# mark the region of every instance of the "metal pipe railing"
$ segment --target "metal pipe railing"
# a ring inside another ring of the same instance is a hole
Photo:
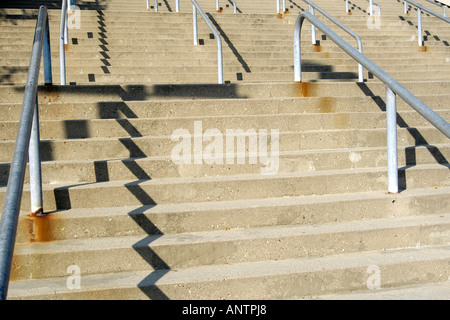
[[[302,0],[305,2],[309,5],[310,12],[314,15],[314,8],[318,11],[332,22],[349,34],[355,38],[357,42],[359,52],[362,54],[362,43],[361,39],[358,34],[357,34],[328,13],[324,10],[311,1],[309,0]],[[358,81],[360,82],[364,82],[363,68],[361,64],[358,64]],[[312,42],[314,46],[316,43],[315,28],[313,24],[312,27]]]
[[[158,8],[159,4],[158,5],[158,0],[154,0],[155,4],[154,3],[154,8],[155,12],[158,12]],[[150,8],[150,1],[148,0],[146,1],[147,9],[148,11]],[[177,1],[177,5],[179,6],[178,0]]]
[[[213,25],[210,20],[195,0],[192,0],[193,6],[193,27],[194,41],[194,45],[198,46],[198,37],[197,14],[197,10],[201,16],[208,26],[214,35],[217,42],[218,69],[218,83],[223,85],[223,60],[222,45],[222,41],[220,35]]]
[[[436,2],[432,0],[424,0],[426,1],[437,6],[441,7],[443,10],[443,16],[446,17],[446,6],[442,4]]]
[[[381,6],[379,4],[372,0],[366,0],[369,1],[369,14],[372,15],[373,15],[373,5],[377,6],[379,9],[378,15],[382,16],[381,15]],[[349,4],[348,0],[346,0],[346,13],[349,13]]]
[[[68,6],[68,0],[62,0],[61,14],[60,31],[59,47],[60,55],[60,77],[61,85],[66,85],[66,74],[65,57],[65,53],[66,45],[68,45],[68,12],[67,14]]]
[[[301,41],[300,39],[302,26],[305,19],[313,24],[354,59],[364,66],[368,70],[386,85],[386,103],[387,125],[388,184],[388,192],[393,193],[398,193],[397,127],[396,118],[396,96],[399,96],[414,109],[450,139],[450,124],[420,100],[387,73],[358,51],[342,38],[309,12],[304,11],[300,13],[296,21],[294,32],[294,70],[296,82],[301,82]]]
[[[31,215],[43,215],[42,196],[42,187],[39,142],[38,96],[37,90],[41,58],[43,55],[44,69],[44,78],[45,84],[52,84],[51,57],[49,28],[47,8],[41,5],[36,25],[31,57],[27,78],[21,114],[13,157],[11,164],[4,204],[0,224],[0,299],[6,300],[9,282],[20,208],[22,197],[27,158],[29,163],[30,181]]]
[[[277,12],[277,13],[281,13],[281,14],[285,13],[287,8],[286,7],[286,0],[282,0],[282,9],[281,11],[280,0],[276,0]]]
[[[423,46],[424,42],[422,35],[422,18],[421,20],[422,11],[424,11],[448,23],[450,23],[450,19],[445,17],[434,11],[422,5],[411,0],[403,0],[404,6],[404,13],[406,14],[408,13],[407,4],[408,3],[416,7],[417,8],[418,16],[418,27],[417,25],[418,31],[418,44],[419,46]]]

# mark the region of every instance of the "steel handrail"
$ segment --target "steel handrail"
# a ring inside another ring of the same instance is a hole
[[[32,215],[43,215],[42,196],[42,187],[40,157],[39,140],[38,96],[37,91],[41,58],[43,57],[44,67],[44,84],[52,84],[52,75],[50,41],[48,15],[46,6],[40,6],[36,25],[31,57],[26,83],[21,114],[13,157],[11,164],[4,204],[0,224],[0,300],[6,300],[9,282],[20,208],[21,204],[27,159],[29,163],[31,208]]]
[[[446,17],[446,6],[442,4],[436,2],[432,0],[424,0],[426,1],[437,6],[441,7],[443,10],[443,16]]]
[[[193,8],[193,27],[194,41],[194,45],[198,45],[198,37],[197,14],[197,10],[201,16],[208,26],[215,37],[217,42],[218,67],[218,83],[223,85],[223,63],[222,42],[221,37],[217,30],[214,27],[212,23],[196,1],[197,0],[192,0]]]
[[[281,8],[280,7],[280,0],[276,0],[277,9],[277,13],[285,13],[286,11],[286,0],[282,0],[282,4],[283,8],[282,12],[280,12]]]
[[[379,9],[379,14],[381,17],[381,6],[379,4],[372,0],[366,0],[369,1],[369,14],[372,15],[373,15],[373,5],[377,6]],[[348,0],[346,0],[346,13],[349,13],[349,5]]]
[[[417,8],[418,16],[418,44],[419,46],[423,46],[424,40],[423,42],[422,33],[422,22],[421,17],[422,11],[424,11],[448,23],[450,23],[450,19],[422,5],[411,0],[403,0],[404,4],[404,13],[407,14],[408,12],[406,3],[408,3],[416,7]]]
[[[69,5],[67,0],[62,0],[61,14],[60,31],[59,45],[60,57],[60,77],[61,85],[66,85],[66,76],[65,55],[65,50],[68,43],[68,15],[67,10]]]
[[[175,2],[176,12],[180,12],[180,7],[179,0],[176,0]],[[237,13],[237,7],[236,0],[232,0],[233,3],[234,13]],[[219,0],[216,0],[216,11],[220,11],[220,7]],[[158,12],[158,0],[155,0],[155,12]],[[148,10],[150,9],[150,5],[149,0],[146,1],[147,8]]]
[[[296,21],[294,32],[294,70],[296,82],[301,82],[301,41],[300,39],[302,26],[305,19],[313,24],[354,59],[364,66],[368,70],[386,85],[386,100],[387,134],[388,176],[388,192],[393,193],[398,193],[398,171],[397,138],[397,123],[396,100],[396,95],[400,96],[401,98],[445,135],[450,139],[450,124],[404,87],[387,73],[366,57],[354,48],[347,42],[309,12],[304,11],[300,13]]]
[[[318,11],[332,22],[356,39],[358,47],[358,51],[362,54],[362,43],[361,39],[358,34],[357,34],[342,23],[332,16],[327,12],[311,1],[309,0],[302,0],[305,2],[309,5],[310,12],[314,15],[314,8]],[[358,64],[358,81],[360,82],[364,82],[363,68],[361,64]],[[312,42],[315,46],[316,41],[315,30],[314,25],[312,25]]]

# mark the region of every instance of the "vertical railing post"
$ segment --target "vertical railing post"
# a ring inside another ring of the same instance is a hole
[[[234,10],[233,8],[234,13],[237,13],[237,9],[236,0],[233,0],[233,4]]]
[[[155,12],[158,12],[158,8],[159,4],[158,5],[158,0],[155,0]]]
[[[36,93],[36,100],[34,108],[34,115],[33,117],[31,131],[29,147],[29,163],[30,185],[31,213],[34,216],[43,214],[42,180],[41,167],[40,147],[40,143],[38,103],[38,96]]]
[[[44,81],[45,85],[50,85],[53,83],[52,76],[52,68],[51,57],[50,36],[50,32],[48,18],[47,19],[45,25],[46,30],[44,34],[43,52],[44,74]]]
[[[65,43],[68,35],[66,30],[67,24],[67,19],[66,21],[67,13],[67,0],[63,0],[62,3],[61,14],[60,35],[59,44],[60,48],[60,79],[61,85],[66,85],[66,78],[65,57]]]
[[[295,82],[300,82],[302,81],[301,70],[301,37],[301,29],[303,22],[303,17],[299,18],[297,18],[294,29],[294,39],[293,43],[294,51],[294,78]]]
[[[280,0],[276,0],[277,9],[277,13],[280,13]]]
[[[369,13],[372,17],[373,13],[373,0],[369,0]]]
[[[312,23],[311,25],[311,29],[312,43],[314,45],[316,45],[316,36],[315,27]],[[313,8],[310,4],[309,6],[309,12],[313,15],[315,15],[315,11],[314,6]]]
[[[407,14],[408,12],[407,8],[407,4],[405,0],[404,3],[404,14]]]
[[[193,27],[194,45],[198,46],[198,36],[197,19],[197,10],[195,6],[195,5],[192,6],[193,10]]]
[[[220,7],[219,0],[216,0],[216,11],[219,11],[220,9]]]
[[[176,0],[176,12],[179,12],[180,9],[179,0]]]
[[[349,5],[348,0],[346,0],[346,13],[349,13]]]
[[[387,135],[387,145],[388,179],[388,192],[393,193],[398,193],[398,166],[397,143],[397,122],[396,99],[396,94],[386,85],[386,101]]]
[[[421,13],[421,9],[419,8],[417,8],[418,20],[418,44],[419,46],[423,46],[422,35],[422,24]]]

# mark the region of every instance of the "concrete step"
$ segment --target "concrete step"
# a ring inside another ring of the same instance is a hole
[[[356,104],[358,112],[379,112],[384,109],[383,105],[385,97],[381,96],[368,96],[364,97],[321,97],[287,98],[279,99],[275,98],[247,99],[222,99],[219,107],[214,99],[169,100],[159,99],[150,99],[143,101],[118,101],[114,99],[102,101],[80,102],[67,102],[63,103],[47,101],[40,103],[39,116],[42,121],[51,120],[104,119],[166,118],[171,117],[189,117],[232,116],[239,114],[243,116],[258,115],[274,115],[308,113],[345,113],[354,112]],[[3,121],[19,121],[22,103],[19,103],[0,103],[0,111]],[[417,97],[435,110],[446,110],[448,95],[422,95]],[[412,110],[413,109],[400,98],[397,102],[397,108],[399,112]]]
[[[387,170],[383,168],[360,168],[358,169],[314,172],[289,173],[273,175],[262,174],[215,177],[181,178],[169,178],[150,180],[120,181],[113,181],[93,183],[84,183],[77,185],[67,185],[55,184],[43,186],[43,195],[45,206],[45,213],[57,210],[76,208],[90,208],[113,207],[192,202],[240,200],[260,198],[307,195],[336,194],[387,190]],[[444,165],[418,165],[400,170],[401,180],[401,188],[424,188],[429,186],[442,187],[448,187],[448,167]],[[29,190],[25,187],[21,209],[29,212]],[[0,188],[0,203],[4,202],[5,188]],[[271,185],[272,189],[267,191],[266,185]]]
[[[450,279],[449,281],[415,284],[392,288],[381,288],[374,290],[354,291],[354,292],[307,297],[307,299],[316,300],[448,300],[448,292],[450,292]]]
[[[101,138],[46,140],[41,140],[41,161],[68,160],[76,160],[87,159],[91,160],[116,159],[131,157],[145,157],[170,156],[174,148],[180,144],[180,138],[173,142],[170,136],[160,136],[156,137],[135,137]],[[333,130],[318,130],[298,132],[280,132],[278,136],[279,146],[279,151],[292,151],[326,149],[349,148],[381,147],[386,145],[386,129],[335,129]],[[417,128],[406,128],[398,130],[398,146],[413,146],[431,144],[442,144],[447,142],[447,138],[435,128],[421,127]],[[14,149],[15,141],[0,141],[1,162],[10,162]]]
[[[12,267],[15,271],[12,277],[17,280],[63,277],[67,274],[67,261],[71,261],[82,269],[84,275],[92,274],[164,269],[181,269],[208,265],[231,264],[249,262],[292,259],[304,257],[318,257],[330,255],[337,251],[347,253],[395,249],[409,247],[437,245],[449,245],[445,232],[450,226],[450,214],[441,214],[417,217],[391,218],[371,220],[333,223],[309,226],[279,226],[252,228],[207,232],[194,232],[175,235],[158,235],[111,237],[91,239],[62,240],[55,243],[35,243],[31,245],[18,245],[15,250],[14,263]],[[31,266],[34,259],[41,259],[42,270],[37,270],[25,266]],[[208,255],[200,255],[206,251],[211,253]]]
[[[42,163],[42,178],[44,184],[81,183],[89,183],[121,180],[171,178],[180,177],[194,177],[248,174],[261,174],[261,165],[248,163],[240,165],[218,164],[211,166],[204,166],[196,164],[183,164],[182,166],[175,164],[170,156],[160,156],[158,157],[111,159],[107,160],[83,160],[47,161]],[[299,172],[310,172],[334,169],[343,169],[381,167],[387,166],[387,154],[386,147],[379,147],[375,148],[350,148],[343,150],[284,151],[278,154],[278,173]],[[417,164],[426,164],[445,163],[450,156],[449,145],[441,144],[431,146],[426,145],[398,148],[398,166],[403,167],[413,166]],[[6,186],[9,174],[10,163],[0,163],[0,186]],[[25,183],[29,184],[29,176],[26,172]]]
[[[80,290],[68,290],[66,277],[42,280],[12,282],[10,286],[10,298],[15,299],[91,299],[100,295],[104,299],[183,299],[200,299],[205,296],[211,299],[263,299],[267,298],[278,299],[288,299],[294,297],[308,297],[314,295],[366,289],[374,265],[382,270],[381,287],[405,286],[430,281],[447,281],[448,276],[446,272],[449,259],[448,246],[410,248],[360,253],[347,253],[322,257],[314,257],[282,260],[260,261],[251,263],[225,264],[183,269],[114,273],[81,277],[82,284]],[[324,278],[328,279],[327,286],[322,285]]]
[[[386,128],[386,116],[383,112],[369,113],[354,113],[298,114],[246,116],[240,115],[238,122],[234,116],[214,116],[198,118],[175,118],[143,119],[112,119],[51,121],[47,120],[40,121],[40,135],[42,140],[61,139],[73,139],[127,137],[170,136],[176,129],[184,128],[194,133],[194,121],[201,121],[203,128],[216,128],[225,133],[226,129],[239,128],[245,131],[249,129],[257,130],[271,128],[276,128],[282,132],[287,131],[294,131],[298,132],[316,130]],[[411,111],[399,112],[398,116],[403,120],[398,126],[412,128],[430,125],[428,121],[412,109]],[[2,134],[0,141],[15,140],[18,128],[18,122],[0,121],[0,127]],[[445,119],[450,117],[450,110],[435,110]]]
[[[398,219],[404,217],[437,215],[447,213],[450,196],[448,186],[439,188],[407,189],[396,195],[379,192],[360,192],[335,195],[322,195],[222,201],[213,203],[209,202],[128,206],[113,208],[99,208],[58,210],[41,217],[32,217],[26,212],[21,212],[18,228],[17,243],[23,244],[27,243],[96,238],[163,234],[170,235],[191,232],[211,232],[217,230],[227,231],[227,230],[277,226],[312,226],[327,223],[345,222],[380,219]]]
[[[138,100],[194,98],[199,99],[224,99],[278,98],[315,97],[366,97],[385,96],[385,84],[376,81],[360,84],[352,82],[320,82],[246,84],[246,83],[223,85],[214,84],[204,85],[187,84],[183,85],[129,85],[122,86],[118,85],[104,86],[95,85],[87,86],[39,86],[39,98],[42,104],[54,103],[73,102],[124,101]],[[450,81],[429,81],[425,82],[415,81],[403,81],[403,86],[415,95],[431,95],[448,94],[450,86]],[[22,103],[24,87],[18,86],[0,86],[0,94],[3,98],[3,103]]]

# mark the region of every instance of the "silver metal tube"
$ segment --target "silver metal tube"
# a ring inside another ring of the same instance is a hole
[[[147,10],[151,9],[150,8],[149,0],[146,1]]]
[[[49,25],[47,19],[45,28],[46,30],[44,36],[43,50],[44,68],[44,82],[46,85],[50,85],[53,83],[52,74],[51,51],[50,38],[50,30]]]
[[[198,46],[198,34],[197,17],[197,10],[195,6],[195,5],[192,6],[193,10],[193,29],[194,41],[194,45]]]
[[[221,36],[214,27],[207,15],[203,11],[196,1],[197,0],[192,0],[193,5],[194,29],[194,45],[197,34],[196,28],[197,20],[197,16],[196,12],[198,11],[205,22],[213,34],[217,42],[218,69],[218,83],[223,85],[223,62],[222,43]]]
[[[39,121],[38,104],[38,99],[36,94],[36,100],[34,109],[34,115],[32,123],[31,133],[29,147],[29,162],[30,184],[31,213],[34,216],[43,214],[42,180],[41,168],[40,145]]]
[[[316,45],[317,41],[316,43],[316,36],[315,27],[312,23],[311,25],[311,30],[312,44],[315,45]],[[315,15],[315,11],[313,6],[310,3],[309,6],[309,12],[313,15]]]
[[[60,77],[61,85],[66,85],[66,77],[65,56],[65,46],[66,28],[67,4],[67,0],[62,0],[61,16],[60,31],[59,47],[60,57]]]
[[[349,11],[349,5],[348,0],[346,0],[346,13],[350,12]]]
[[[422,38],[422,24],[421,13],[421,9],[419,8],[417,8],[417,12],[418,16],[417,15],[418,23],[418,44],[419,46],[423,46],[424,42]]]
[[[294,31],[294,36],[300,35],[301,29],[304,19],[306,19],[312,23],[322,31],[330,40],[334,42],[355,60],[360,63],[375,76],[391,88],[390,89],[394,92],[445,135],[450,139],[450,124],[415,96],[387,73],[349,44],[319,20],[313,16],[308,12],[304,11],[298,15],[295,27],[300,29]],[[294,67],[297,63],[299,68],[293,68],[301,73],[301,68],[299,50],[296,50],[296,42],[300,50],[300,40],[299,38],[294,40]],[[300,76],[296,73],[295,78],[300,78]]]
[[[372,17],[373,13],[373,0],[369,0],[369,13]]]
[[[220,7],[219,2],[219,0],[216,0],[216,11],[219,11]]]
[[[237,9],[236,0],[233,0],[234,13],[237,13]]]
[[[277,9],[277,13],[280,13],[280,0],[276,0]]]
[[[357,34],[342,23],[332,16],[327,12],[317,5],[309,0],[302,0],[305,2],[309,5],[309,9],[312,13],[314,16],[314,8],[331,21],[343,30],[345,31],[356,39],[358,47],[359,52],[362,54],[362,43],[361,39],[358,34]],[[358,64],[358,79],[359,83],[364,81],[364,77],[363,66],[360,64]],[[313,40],[313,44],[316,44],[315,28],[313,24],[312,26]]]
[[[396,99],[396,94],[386,85],[386,112],[387,134],[387,152],[388,174],[388,192],[393,193],[398,193],[398,165],[397,142],[397,122]]]
[[[392,131],[392,127],[396,128],[393,124],[396,112],[394,106],[395,94],[399,96],[408,104],[446,136],[450,139],[450,124],[415,96],[387,73],[358,51],[347,42],[310,13],[304,10],[297,18],[294,31],[294,75],[295,81],[301,81],[301,30],[304,20],[306,19],[313,24],[325,34],[329,39],[335,43],[354,59],[360,63],[386,85],[389,89],[386,102],[389,106],[389,131]],[[389,162],[388,167],[395,166]],[[390,149],[393,149],[391,141],[390,143]],[[391,190],[396,190],[391,184]],[[394,140],[391,136],[389,139]]]
[[[179,0],[176,0],[176,12],[179,12],[180,10]]]
[[[286,11],[286,0],[283,0],[282,4],[283,3],[282,13],[285,13]]]
[[[42,52],[48,16],[46,6],[40,6],[38,18],[36,25],[31,57],[27,77],[22,109],[14,151],[13,158],[11,164],[9,177],[0,224],[0,299],[6,299],[8,290],[11,267],[17,229],[18,219],[21,203],[29,147],[37,96],[37,89]]]
[[[158,0],[153,1],[155,2],[155,6],[154,4],[155,8],[155,12],[158,12],[158,8],[159,4],[158,5]]]
[[[411,0],[404,0],[405,8],[405,14],[406,12],[406,2],[422,10],[423,11],[428,13],[448,23],[450,23],[450,19],[422,5]]]
[[[437,6],[441,7],[443,10],[443,16],[446,17],[446,6],[442,4],[434,2],[435,1],[429,0],[425,0],[428,2]]]

